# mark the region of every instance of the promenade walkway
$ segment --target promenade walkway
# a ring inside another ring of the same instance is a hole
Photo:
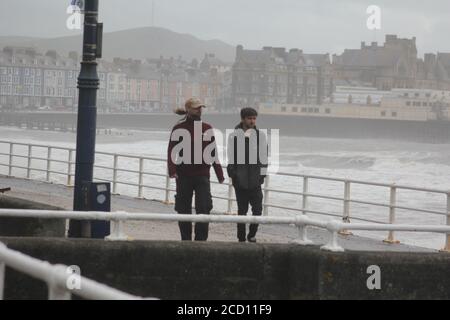
[[[12,187],[10,190],[0,197],[12,197],[50,205],[69,210],[72,208],[73,187],[18,178],[11,178],[0,175],[0,188]],[[155,222],[129,221],[126,225],[126,233],[135,240],[180,240],[177,223],[167,222]],[[346,250],[365,251],[389,251],[412,252],[435,252],[435,250],[400,244],[386,244],[381,241],[357,236],[340,236],[340,243]],[[143,212],[175,214],[173,205],[167,205],[162,202],[119,195],[112,195],[112,211]],[[261,225],[257,237],[259,243],[286,243],[296,238],[297,232],[296,227],[266,225]],[[236,234],[236,226],[229,224],[211,224],[209,241],[237,241]],[[308,233],[309,238],[319,245],[326,243],[328,238],[328,233],[322,230],[311,228]]]

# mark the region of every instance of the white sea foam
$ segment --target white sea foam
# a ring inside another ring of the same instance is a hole
[[[336,139],[280,137],[280,172],[336,177],[437,189],[450,190],[450,144],[430,144],[380,140]],[[166,157],[169,132],[157,131],[121,130],[123,135],[98,135],[96,150],[100,151],[139,155],[162,158]],[[75,147],[75,139],[74,133],[57,133],[10,128],[0,128],[1,140]],[[445,196],[418,192],[398,191],[398,205],[414,207],[445,212]],[[433,248],[442,248],[444,235],[416,233],[397,233],[396,237],[403,242]],[[385,203],[389,203],[389,190],[385,188],[352,185],[352,198]],[[422,224],[444,224],[444,216],[420,213],[412,211],[397,210],[397,223]],[[351,216],[374,220],[388,222],[388,208],[365,205],[351,204]],[[309,192],[343,197],[343,183],[311,180]],[[283,177],[279,176],[271,178],[271,188],[301,192],[302,182],[300,178]],[[310,198],[309,203],[310,208],[342,215],[342,202]],[[270,202],[278,205],[301,208],[301,197],[275,193],[270,196]],[[166,173],[166,166],[164,162],[146,163],[145,169],[152,172]],[[164,177],[144,176],[144,184],[164,186]],[[121,167],[137,170],[139,166],[138,160],[121,160]],[[138,174],[119,172],[119,179],[136,183]],[[119,185],[120,194],[136,195],[137,188],[132,186]],[[226,197],[228,193],[226,186],[213,185],[213,194]],[[110,179],[112,175],[111,170],[97,169],[95,174],[99,178]],[[149,198],[163,198],[163,191],[146,190],[144,195]],[[96,164],[112,166],[112,157],[96,157]],[[386,233],[359,232],[359,234],[381,239],[386,238]],[[225,210],[227,203],[222,200],[215,200],[215,210]],[[271,214],[282,215],[295,213],[284,210],[271,209]],[[55,170],[68,170],[66,165],[53,163]],[[54,158],[66,159],[67,155],[62,152],[54,152]],[[43,179],[46,173],[34,172],[32,178]],[[45,163],[35,160],[33,166],[44,168]],[[52,178],[64,184],[65,176]],[[0,163],[6,163],[8,157],[0,156]],[[25,172],[18,169],[13,173],[23,176]],[[1,152],[8,152],[5,145],[0,145]],[[6,173],[6,167],[0,167],[0,173]],[[40,152],[45,156],[45,152],[43,148]],[[18,162],[26,160],[17,158]]]

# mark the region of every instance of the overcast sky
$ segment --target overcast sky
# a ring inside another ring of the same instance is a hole
[[[155,0],[155,25],[178,32],[191,34],[201,39],[220,39],[232,45],[243,44],[245,48],[259,49],[263,46],[281,46],[289,48],[300,48],[309,53],[318,53],[322,52],[339,53],[345,48],[358,48],[361,41],[369,42],[374,41],[383,42],[385,34],[393,33],[403,37],[416,36],[419,52],[450,52],[450,18],[450,0],[371,0],[238,0]],[[53,37],[77,34],[77,31],[69,31],[66,26],[68,0],[0,0],[0,36],[16,36]],[[152,0],[100,0],[101,21],[103,21],[107,32],[152,25]],[[367,15],[366,10],[369,5],[378,5],[381,9],[381,30],[371,31],[366,28]]]

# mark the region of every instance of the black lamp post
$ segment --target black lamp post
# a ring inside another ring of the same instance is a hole
[[[99,88],[99,79],[97,71],[97,64],[96,59],[101,57],[103,24],[98,23],[98,14],[99,0],[84,0],[84,11],[83,57],[81,64],[81,70],[78,79],[79,98],[78,103],[77,134],[75,177],[75,182],[73,206],[73,211],[85,211],[87,204],[86,193],[83,192],[82,188],[83,182],[93,182],[93,172],[95,156],[96,127],[97,109],[97,91]],[[71,220],[69,226],[69,237],[90,237],[90,223]]]

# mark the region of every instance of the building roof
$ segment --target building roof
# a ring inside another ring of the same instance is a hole
[[[271,47],[265,47],[261,50],[244,50],[242,46],[238,46],[236,59],[236,63],[243,63],[249,65],[277,64],[288,65],[311,66],[322,66],[330,63],[330,59],[329,54],[305,54],[301,49],[291,49],[288,53],[285,48]]]

